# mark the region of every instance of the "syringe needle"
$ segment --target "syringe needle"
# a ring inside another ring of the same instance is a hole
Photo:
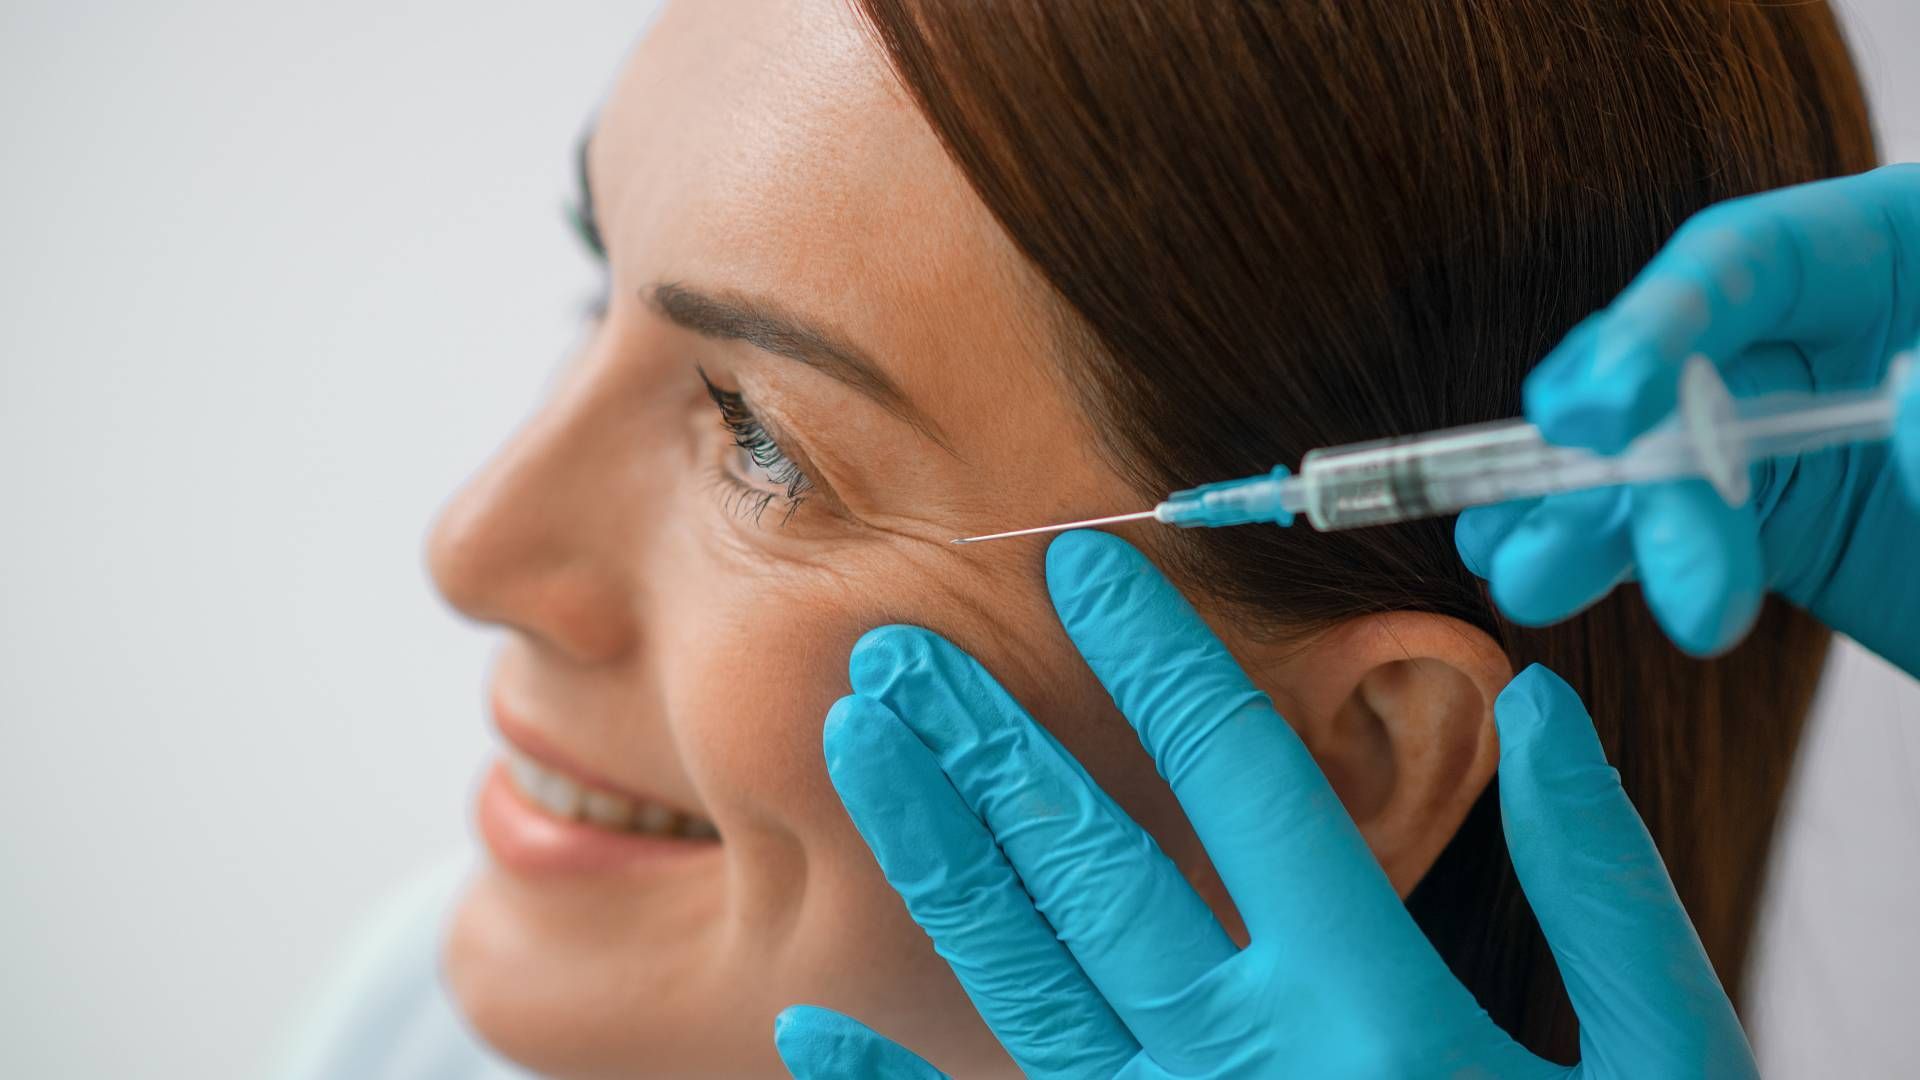
[[[1154,518],[1156,510],[1150,510],[1099,518],[1055,524],[951,540],[950,544],[961,545],[1015,537],[1064,531],[1076,528],[1098,526]]]

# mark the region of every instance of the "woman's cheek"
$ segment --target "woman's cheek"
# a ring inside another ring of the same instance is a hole
[[[696,788],[725,835],[729,824],[772,842],[798,843],[825,824],[837,832],[846,818],[828,782],[820,747],[821,724],[834,701],[848,692],[847,657],[866,628],[856,596],[888,589],[883,582],[850,574],[862,562],[854,552],[845,558],[849,574],[822,563],[809,548],[778,533],[779,525],[732,520],[720,508],[708,506],[711,528],[678,530],[666,573],[650,586],[655,625],[651,660],[665,693],[670,731]]]

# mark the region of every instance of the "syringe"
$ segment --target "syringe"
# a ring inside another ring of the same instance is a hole
[[[1695,356],[1683,369],[1676,413],[1613,456],[1546,443],[1536,426],[1523,420],[1501,421],[1313,450],[1302,458],[1298,474],[1278,465],[1271,472],[1175,492],[1151,510],[956,539],[961,544],[1148,519],[1182,527],[1210,527],[1260,522],[1288,525],[1302,512],[1317,529],[1325,531],[1443,516],[1471,507],[1570,491],[1696,476],[1706,478],[1730,505],[1740,505],[1750,496],[1749,464],[1757,459],[1797,454],[1843,444],[1887,440],[1892,434],[1899,394],[1916,361],[1912,352],[1895,358],[1882,384],[1867,390],[1777,393],[1745,399],[1732,398],[1709,359]]]

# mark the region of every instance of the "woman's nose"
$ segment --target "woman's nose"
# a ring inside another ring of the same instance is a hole
[[[583,663],[608,662],[631,650],[636,640],[634,583],[643,540],[634,530],[641,520],[627,508],[644,505],[644,493],[623,488],[653,470],[636,467],[635,455],[646,452],[616,408],[622,397],[581,378],[561,391],[456,494],[435,523],[428,542],[428,564],[437,588],[455,608],[473,619],[510,626]]]

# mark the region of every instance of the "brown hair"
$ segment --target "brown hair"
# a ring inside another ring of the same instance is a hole
[[[1876,155],[1864,100],[1836,17],[1824,4],[1756,5],[1725,0],[1272,0],[855,0],[915,100],[983,201],[1062,301],[1064,371],[1105,433],[1116,464],[1144,496],[1296,461],[1309,448],[1513,415],[1522,376],[1577,320],[1608,301],[1690,213],[1729,196],[1871,168]],[[1539,660],[1569,680],[1591,707],[1607,751],[1658,844],[1723,982],[1738,995],[1774,821],[1827,643],[1824,629],[1776,600],[1745,644],[1716,661],[1691,661],[1668,646],[1636,596],[1616,596],[1560,627],[1530,631],[1503,621],[1454,552],[1449,521],[1332,534],[1258,527],[1167,533],[1158,557],[1183,581],[1276,635],[1395,608],[1446,613],[1491,632],[1519,665]],[[1407,904],[1429,938],[1497,1022],[1536,1051],[1570,1061],[1578,1032],[1552,960],[1518,888],[1499,828],[1497,792],[1489,789]]]

